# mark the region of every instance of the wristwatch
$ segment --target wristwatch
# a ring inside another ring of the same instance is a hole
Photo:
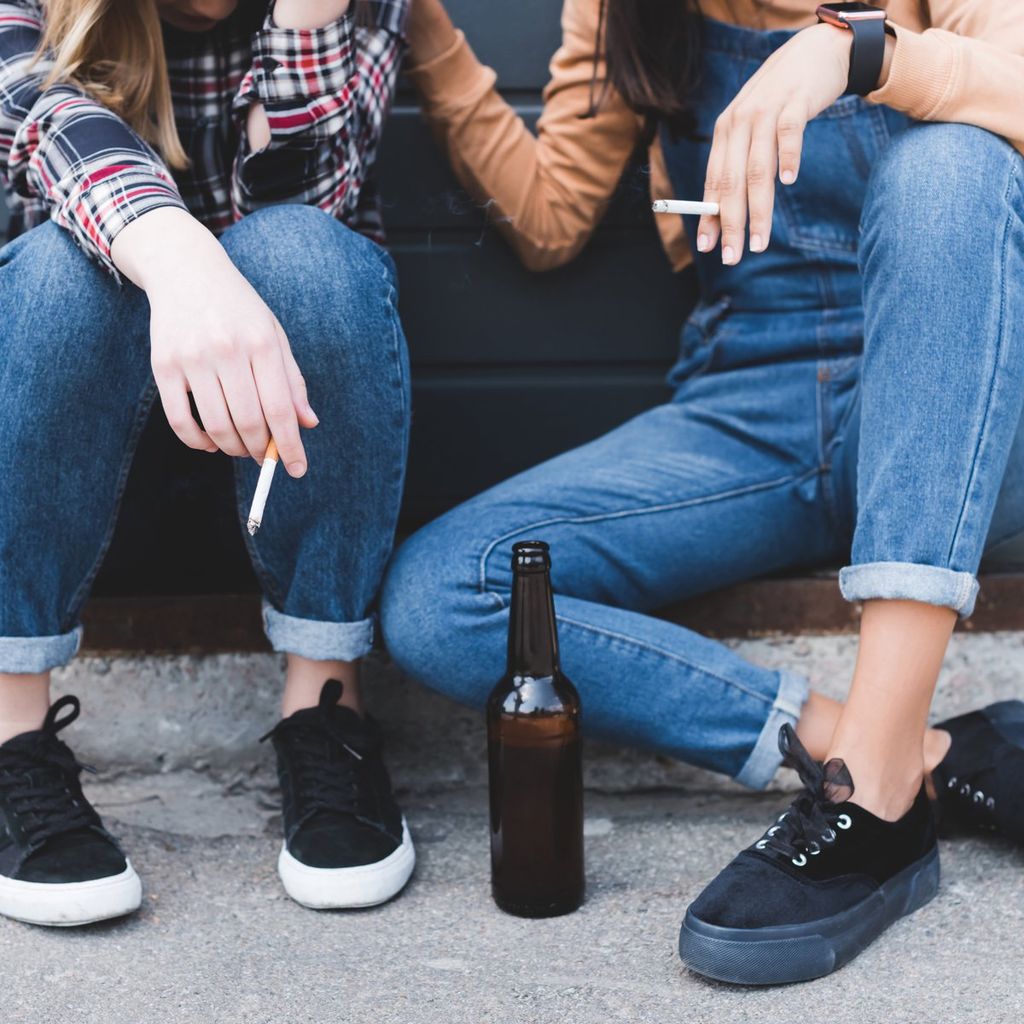
[[[845,94],[865,95],[876,88],[883,64],[886,33],[891,31],[886,24],[886,12],[881,8],[860,2],[821,3],[815,12],[820,21],[852,32],[849,72]]]

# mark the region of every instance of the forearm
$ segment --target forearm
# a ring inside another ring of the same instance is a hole
[[[460,181],[477,200],[488,205],[491,219],[529,269],[543,270],[566,263],[583,247],[600,218],[639,137],[640,121],[612,88],[605,88],[603,65],[597,68],[598,88],[604,99],[594,115],[587,118],[594,75],[593,42],[597,28],[597,5],[567,7],[564,40],[552,63],[552,78],[544,93],[544,110],[534,135],[518,112],[498,93],[495,71],[482,65],[449,19],[440,0],[413,0],[408,27],[412,80],[422,96],[422,108]]]
[[[1024,102],[1024,21],[1013,11],[1014,5],[977,5],[978,10],[953,28],[933,27],[919,33],[895,25],[896,39],[888,44],[887,62],[877,90],[869,94],[868,99],[900,111],[917,120],[958,122],[975,125],[1002,136],[1024,153],[1024,123],[1019,115]]]

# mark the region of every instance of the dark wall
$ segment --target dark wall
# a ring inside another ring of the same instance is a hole
[[[541,275],[524,272],[486,220],[486,215],[456,184],[419,117],[413,94],[403,89],[390,122],[381,155],[381,183],[391,247],[399,267],[402,310],[414,371],[414,427],[403,528],[410,528],[515,471],[599,434],[665,397],[662,378],[674,355],[678,327],[693,299],[692,280],[673,277],[660,248],[650,214],[646,177],[639,163],[626,174],[607,217],[583,255],[569,267]],[[146,434],[126,494],[121,522],[96,589],[104,593],[191,593],[229,591],[253,587],[233,511],[226,460],[190,453],[171,436],[158,409]],[[450,0],[449,8],[482,59],[497,69],[503,94],[534,122],[550,58],[559,43],[558,0],[519,0],[518,4]]]

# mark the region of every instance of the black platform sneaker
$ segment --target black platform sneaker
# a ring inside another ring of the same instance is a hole
[[[141,901],[141,881],[110,834],[104,828],[99,817],[82,793],[78,775],[84,769],[57,734],[79,716],[80,706],[77,697],[65,696],[51,706],[41,729],[17,735],[0,746],[0,914],[29,923],[56,926],[76,926],[121,916],[138,909]],[[62,718],[58,717],[65,708],[72,709]]]
[[[952,719],[935,726],[950,733],[952,741],[946,756],[933,774],[940,815],[944,824],[948,822],[967,829],[997,832],[1020,843],[1024,841],[1024,702],[1010,699]]]
[[[343,685],[335,679],[323,684],[318,706],[298,711],[280,722],[265,738],[273,738],[282,793],[285,842],[278,861],[279,874],[288,894],[301,905],[317,909],[365,908],[385,902],[403,889],[415,866],[415,851],[406,823],[392,796],[389,777],[382,760],[379,726],[368,716],[362,719],[355,711],[337,705]]]
[[[777,984],[801,981],[826,975],[853,959],[893,922],[931,901],[939,886],[939,857],[928,799],[923,788],[908,813],[896,822],[886,822],[850,801],[854,785],[844,762],[835,758],[823,767],[812,760],[789,725],[783,726],[779,736],[785,764],[796,769],[806,789],[757,842],[739,854],[702,893],[686,912],[680,935],[680,955],[689,968],[714,979],[741,984]]]

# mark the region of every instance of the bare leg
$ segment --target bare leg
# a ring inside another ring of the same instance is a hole
[[[842,703],[813,691],[804,707],[796,728],[797,735],[812,757],[819,761],[827,760],[832,744],[833,736],[844,708]],[[925,734],[923,753],[923,763],[930,795],[934,796],[931,787],[931,773],[945,757],[949,749],[951,738],[944,730],[929,728]]]
[[[344,687],[340,703],[362,714],[362,703],[360,689],[360,664],[357,660],[352,662],[332,661],[315,661],[289,653],[287,657],[286,678],[281,707],[283,717],[287,717],[301,709],[316,706],[319,700],[320,692],[325,681],[332,678],[340,680]]]
[[[927,718],[941,663],[957,616],[953,610],[934,605],[909,601],[873,600],[865,602],[861,627],[859,651],[849,698],[839,717],[826,757],[841,757],[848,765],[856,787],[854,802],[886,820],[896,820],[908,810],[920,787],[926,771],[925,750],[933,756],[949,743],[946,733],[928,737]]]
[[[14,736],[40,728],[50,705],[50,674],[10,674],[0,673],[0,744]]]

